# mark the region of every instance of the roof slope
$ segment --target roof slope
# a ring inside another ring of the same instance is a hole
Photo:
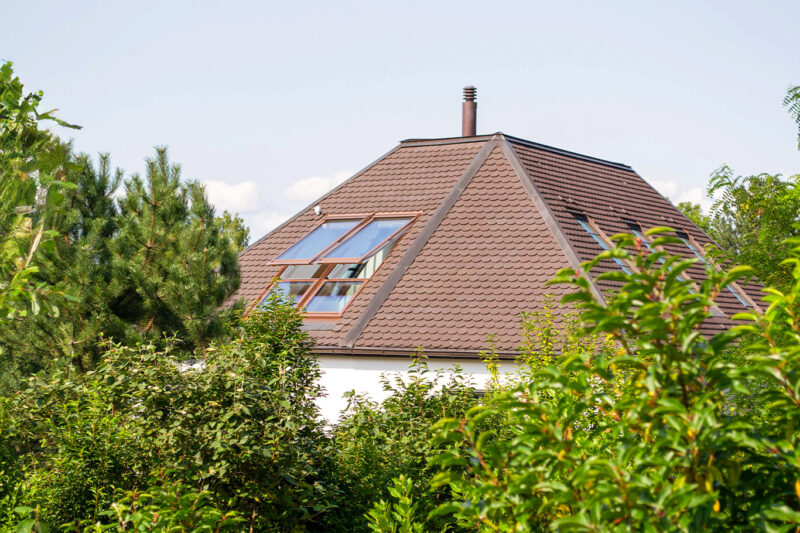
[[[685,231],[704,247],[712,242],[709,237],[634,171],[628,166],[575,157],[566,157],[546,147],[519,139],[509,138],[509,142],[569,239],[581,261],[590,260],[601,252],[601,248],[579,224],[571,212],[581,212],[590,217],[608,235],[630,231],[625,220],[635,221],[644,229],[659,226],[666,226]],[[730,291],[723,291],[716,300],[721,311],[729,316],[745,310]],[[707,320],[707,334],[729,326],[731,322],[721,317],[712,317]],[[693,279],[704,279],[704,266],[698,262],[687,272]],[[688,250],[680,246],[666,247],[673,254],[694,257]],[[752,299],[758,300],[758,290],[753,284],[745,288]],[[620,268],[609,260],[604,267],[610,271]],[[613,284],[599,284],[602,290],[613,289]]]
[[[491,153],[364,330],[355,341],[355,346],[404,348],[410,340],[428,349],[486,349],[490,335],[495,335],[495,348],[511,352],[521,344],[519,333],[520,313],[542,307],[546,293],[562,294],[566,288],[547,287],[546,283],[556,271],[571,265],[506,158],[500,143],[494,143]]]
[[[570,212],[584,212],[609,235],[628,230],[623,219],[635,220],[644,228],[667,225],[686,231],[704,246],[710,240],[629,167],[498,134],[487,136],[404,142],[241,253],[242,286],[234,297],[255,302],[282,268],[269,262],[308,232],[319,222],[311,206],[321,204],[326,214],[417,212],[421,214],[335,323],[306,323],[321,353],[408,353],[421,346],[430,355],[466,355],[488,348],[490,336],[499,352],[511,355],[522,342],[519,312],[541,309],[548,294],[558,296],[569,288],[545,285],[559,268],[578,265],[599,253],[601,248],[581,227]],[[733,294],[723,293],[718,306],[729,316],[744,309]],[[730,324],[724,317],[709,320],[709,332]],[[691,255],[686,249],[671,252]]]

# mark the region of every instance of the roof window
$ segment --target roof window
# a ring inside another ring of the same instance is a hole
[[[687,233],[683,231],[676,231],[676,234],[696,257],[705,265],[709,265],[710,263],[702,252],[699,244]],[[748,299],[739,285],[734,282],[726,287],[744,307],[749,308],[754,306],[748,302]]]
[[[273,292],[280,292],[304,310],[308,318],[338,318],[363,286],[376,272],[396,243],[419,213],[409,214],[379,214],[357,217],[328,218],[271,262],[285,265],[276,282],[269,286],[260,302],[264,302]]]
[[[323,251],[355,227],[361,221],[357,220],[331,220],[321,224],[279,256],[276,260],[278,261],[293,260],[303,260],[310,261],[316,257]]]
[[[328,262],[354,261],[359,262],[368,256],[384,243],[405,228],[410,223],[410,218],[378,218],[372,220],[337,247],[323,257],[321,261]]]
[[[581,226],[595,241],[604,250],[609,250],[613,247],[608,239],[599,228],[585,215],[581,213],[572,213],[575,218]],[[631,274],[630,270],[620,258],[612,258],[621,268],[626,274]]]

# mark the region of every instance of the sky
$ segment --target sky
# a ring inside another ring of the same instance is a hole
[[[44,106],[59,108],[58,116],[83,127],[80,131],[56,130],[64,138],[72,138],[77,151],[111,154],[113,164],[131,174],[142,171],[155,146],[168,145],[171,159],[181,164],[184,178],[204,181],[214,205],[240,213],[251,229],[251,242],[405,139],[460,136],[461,91],[466,84],[478,87],[478,133],[503,133],[629,165],[674,202],[688,200],[710,205],[704,193],[710,173],[725,163],[741,174],[767,172],[788,175],[800,172],[797,129],[781,104],[788,86],[800,84],[800,50],[796,26],[800,16],[800,1],[716,1],[498,2],[314,2],[178,1],[94,2],[6,2],[0,34],[0,60],[10,60],[27,89],[45,91]]]

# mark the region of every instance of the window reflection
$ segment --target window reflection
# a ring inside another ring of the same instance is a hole
[[[321,277],[325,270],[325,265],[314,264],[310,265],[290,265],[281,273],[280,277],[285,280],[298,279],[313,279]]]
[[[328,281],[323,284],[307,305],[306,311],[310,313],[341,313],[363,282],[364,281]]]
[[[295,282],[296,281],[288,282],[284,281],[276,284],[261,301],[262,304],[268,299],[273,292],[278,291],[282,296],[287,298],[296,304],[300,301],[312,284],[313,283],[308,281],[302,282],[301,281]]]
[[[372,221],[324,257],[327,259],[338,258],[361,258],[405,226],[411,221],[407,218],[399,219],[377,219]]]
[[[333,243],[357,225],[358,220],[339,220],[326,222],[319,226],[278,257],[276,260],[295,260],[312,259],[317,256],[320,252]]]

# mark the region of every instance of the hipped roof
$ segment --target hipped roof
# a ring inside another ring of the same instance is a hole
[[[633,220],[643,227],[668,226],[685,231],[704,247],[712,241],[676,208],[627,165],[606,161],[497,133],[492,135],[444,139],[405,141],[243,251],[239,258],[243,283],[234,297],[254,302],[282,268],[270,263],[278,254],[307,234],[319,221],[312,208],[319,203],[324,214],[404,212],[422,213],[336,322],[306,322],[306,327],[317,340],[317,353],[408,354],[420,347],[430,356],[471,356],[492,345],[502,355],[513,356],[522,342],[519,313],[542,309],[550,296],[557,302],[571,287],[546,285],[559,268],[576,267],[595,256],[602,250],[571,214],[579,211],[592,219],[608,235],[628,231],[625,220]],[[720,294],[717,304],[727,317],[745,309],[732,293]],[[708,334],[731,325],[726,317],[710,317],[704,327]],[[689,275],[702,280],[702,266],[695,265]],[[557,321],[571,310],[559,307],[555,311]],[[613,286],[593,284],[598,295]],[[693,257],[688,249],[674,248],[669,251]],[[751,298],[758,299],[757,289],[746,288]],[[620,268],[611,262],[602,268]]]

